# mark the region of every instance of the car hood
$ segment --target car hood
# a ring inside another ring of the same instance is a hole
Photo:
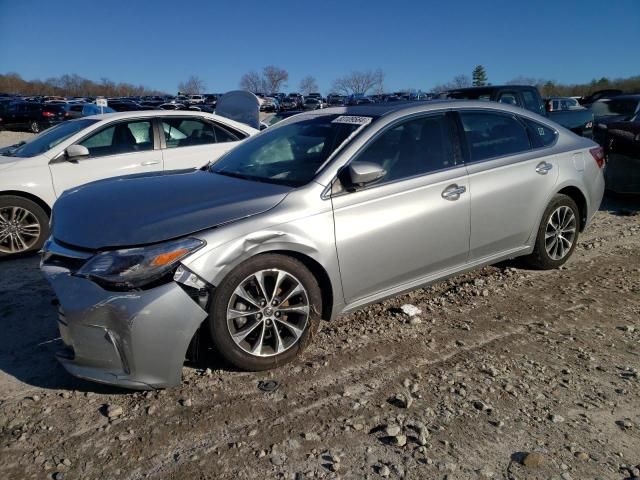
[[[53,238],[75,247],[94,250],[144,245],[184,236],[264,212],[276,206],[290,191],[291,187],[257,182],[234,178],[208,172],[209,171],[190,171],[135,175],[93,182],[67,191],[56,202],[53,209]]]
[[[20,159],[16,157],[6,156],[0,154],[0,169],[6,168],[16,163],[16,162]]]

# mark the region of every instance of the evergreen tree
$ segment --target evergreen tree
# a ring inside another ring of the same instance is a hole
[[[485,68],[481,65],[477,65],[474,69],[472,73],[473,82],[473,86],[483,86],[487,85],[487,76]]]

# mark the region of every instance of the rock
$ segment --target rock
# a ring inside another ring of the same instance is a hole
[[[481,293],[482,296],[485,297],[489,296],[489,290],[487,289],[483,289]]]
[[[156,410],[156,406],[154,405],[149,405],[151,406],[147,407],[147,413],[148,415],[152,415],[154,414]]]
[[[390,476],[390,470],[387,465],[383,465],[378,468],[378,472],[381,477],[386,478]]]
[[[491,410],[491,407],[490,407],[486,404],[483,402],[479,400],[477,400],[473,402],[473,407],[478,410],[482,411]]]
[[[622,428],[626,430],[627,429],[631,429],[633,426],[633,424],[630,419],[626,418],[625,419],[617,421],[616,424]]]
[[[565,418],[560,415],[555,414],[551,414],[550,416],[549,414],[549,420],[554,423],[561,423],[565,421]]]
[[[248,436],[251,437],[256,436],[258,432],[258,430],[256,429],[252,429],[252,430],[248,432]]]
[[[271,463],[276,466],[280,466],[284,464],[285,463],[287,458],[285,454],[273,454],[270,458]]]
[[[305,440],[312,441],[320,441],[320,435],[314,432],[305,432],[304,435]]]
[[[64,478],[64,473],[59,471],[58,472],[54,472],[51,478],[54,480],[63,480]]]
[[[531,452],[526,454],[522,460],[523,465],[529,468],[536,468],[545,465],[547,460],[544,454],[540,452]]]
[[[399,435],[391,437],[391,443],[394,445],[401,447],[405,446],[407,442],[407,437],[404,435]]]
[[[106,410],[107,416],[110,420],[111,419],[117,418],[123,415],[124,411],[122,407],[117,405],[108,405]]]
[[[477,472],[480,478],[490,479],[495,477],[495,473],[491,468],[487,466],[484,466],[479,470]]]
[[[420,317],[414,316],[416,317],[412,317],[409,321],[410,326],[414,326],[422,323],[422,321]]]
[[[191,398],[186,398],[188,399],[182,399],[181,401],[181,405],[185,407],[190,407],[192,406],[192,402]]]
[[[410,304],[405,304],[400,307],[403,313],[409,317],[413,317],[418,315],[422,313],[422,310],[415,306]]]
[[[385,429],[386,434],[393,437],[398,435],[400,434],[402,430],[400,426],[394,425],[387,425]]]
[[[578,451],[580,452],[577,452],[573,455],[579,460],[584,461],[588,461],[590,457],[589,456],[586,452]]]
[[[398,393],[392,398],[391,403],[395,405],[400,408],[410,408],[413,403],[413,399],[410,393]]]
[[[63,465],[67,466],[67,467],[71,466],[72,462],[71,463],[70,459],[66,458],[62,460]]]

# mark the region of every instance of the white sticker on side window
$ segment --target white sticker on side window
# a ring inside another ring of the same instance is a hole
[[[540,136],[544,136],[545,135],[545,131],[544,128],[540,127],[538,127],[538,132]]]
[[[334,123],[353,124],[360,125],[366,125],[372,122],[372,117],[356,116],[344,115],[338,117],[331,122]]]

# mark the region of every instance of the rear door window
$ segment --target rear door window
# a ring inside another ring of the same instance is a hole
[[[220,143],[236,141],[245,135],[237,135],[229,129],[225,128],[214,123],[197,118],[191,118],[178,117],[174,118],[164,118],[162,122],[162,126],[165,138],[166,148],[172,148]]]
[[[514,116],[495,112],[461,111],[460,116],[467,142],[469,153],[469,162],[475,162],[524,152],[532,149],[528,134],[524,127]]]

